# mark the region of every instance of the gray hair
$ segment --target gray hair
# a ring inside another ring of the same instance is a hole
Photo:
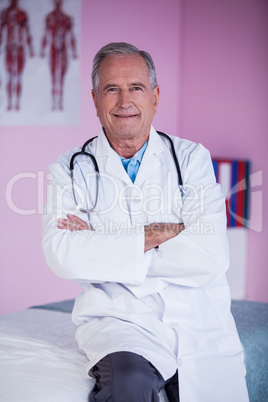
[[[110,43],[101,48],[95,56],[93,61],[92,78],[92,84],[94,92],[98,94],[99,78],[99,68],[101,63],[105,58],[109,56],[128,55],[139,54],[144,60],[148,67],[149,82],[153,91],[157,85],[157,79],[156,74],[155,67],[154,63],[150,54],[144,51],[141,51],[136,47],[130,44],[122,42],[113,42],[115,43]]]

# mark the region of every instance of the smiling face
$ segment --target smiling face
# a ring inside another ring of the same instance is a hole
[[[99,83],[98,94],[92,91],[93,98],[99,119],[105,130],[107,138],[111,141],[137,140],[142,143],[148,139],[152,121],[157,109],[159,97],[159,86],[152,90],[150,85],[148,73],[148,66],[139,54],[130,55],[108,56],[101,62],[99,70]]]

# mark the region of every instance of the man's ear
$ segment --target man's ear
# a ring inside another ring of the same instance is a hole
[[[98,105],[97,98],[98,96],[94,90],[92,88],[92,91],[91,91],[94,104],[96,109],[97,115],[98,117]]]
[[[159,101],[160,90],[160,86],[159,88],[158,84],[154,90],[153,94],[154,98],[154,108],[155,114],[156,114]]]

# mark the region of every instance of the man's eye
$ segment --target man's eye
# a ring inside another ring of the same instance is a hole
[[[133,87],[130,89],[133,91],[140,91],[143,89],[141,87],[137,86]]]
[[[115,92],[119,90],[119,89],[115,87],[112,87],[108,89],[107,92]]]

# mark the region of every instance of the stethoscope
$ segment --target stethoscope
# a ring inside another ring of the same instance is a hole
[[[100,174],[98,165],[95,157],[84,149],[97,137],[93,137],[84,143],[80,151],[72,155],[70,162],[70,172],[72,184],[72,191],[76,207],[80,211],[87,214],[92,212],[96,212],[98,208],[96,208],[98,200],[99,186]],[[81,155],[86,156],[90,158],[94,166],[96,176],[96,195],[94,203],[92,208],[88,209],[80,208],[78,204],[75,192],[74,183],[74,162],[76,157]],[[166,134],[157,130],[157,133],[168,140],[170,144],[172,154],[176,168],[178,177],[178,182],[182,198],[184,194],[182,177],[180,168],[178,160],[172,139]]]

